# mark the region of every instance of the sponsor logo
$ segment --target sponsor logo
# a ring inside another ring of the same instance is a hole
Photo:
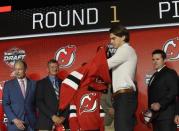
[[[146,74],[145,77],[145,84],[148,85],[149,83],[149,81],[152,76],[151,74]]]
[[[23,60],[24,59],[26,55],[24,50],[17,48],[11,48],[11,49],[5,52],[4,53],[4,61],[8,66],[12,68],[14,65],[15,61],[19,60]]]
[[[69,45],[65,47],[63,47],[59,49],[58,50],[55,55],[55,58],[58,62],[60,66],[60,68],[67,68],[71,66],[72,66],[73,62],[74,63],[76,56],[76,46],[74,45]]]
[[[179,59],[179,37],[178,37],[171,39],[167,40],[163,46],[163,51],[166,52],[168,60],[171,61],[178,61]]]
[[[108,44],[107,47],[107,56],[108,58],[112,57],[115,53],[117,49],[113,47],[113,45],[112,44]]]
[[[82,96],[80,102],[80,106],[79,110],[80,116],[82,113],[89,112],[94,112],[97,108],[98,103],[97,102],[96,95],[98,94],[94,93],[88,93],[90,94],[86,94]]]
[[[7,126],[8,120],[8,119],[4,113],[3,123]]]

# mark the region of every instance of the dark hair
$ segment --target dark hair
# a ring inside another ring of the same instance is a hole
[[[129,42],[129,32],[128,31],[123,25],[119,24],[116,24],[112,25],[112,26],[109,31],[111,33],[119,37],[125,36],[125,40],[123,41],[128,42]]]
[[[157,49],[152,52],[152,56],[155,54],[161,54],[162,58],[165,59],[166,59],[166,54],[163,50],[159,49]]]
[[[54,59],[50,59],[47,64],[48,65],[52,64],[50,63],[54,63],[58,64],[58,61]]]
[[[14,66],[19,63],[23,64],[25,71],[27,69],[27,65],[25,61],[21,60],[16,60],[14,64]]]

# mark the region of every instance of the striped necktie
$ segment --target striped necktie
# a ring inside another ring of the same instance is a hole
[[[58,82],[55,78],[53,81],[53,85],[55,92],[55,93],[57,97],[58,100],[59,92],[59,87]]]

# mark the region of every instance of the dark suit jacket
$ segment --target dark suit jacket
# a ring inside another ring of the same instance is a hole
[[[174,118],[175,110],[175,103],[177,94],[178,78],[176,71],[173,70],[165,66],[165,67],[161,69],[155,77],[154,80],[150,83],[151,79],[149,82],[148,89],[148,105],[150,109],[150,105],[155,102],[159,102],[161,106],[160,110],[156,113],[158,114],[157,120],[172,119]]]
[[[58,114],[60,116],[64,116],[66,118],[68,114],[68,109],[67,109],[63,111],[59,111],[58,109],[59,101],[56,96],[54,88],[49,78],[50,77],[47,77],[43,79],[38,81],[37,83],[36,94],[36,102],[39,113],[39,114],[36,127],[38,128],[36,129],[47,130],[52,130],[53,123],[52,119],[51,119],[53,115],[57,115]],[[60,86],[61,84],[61,80],[59,80]]]
[[[178,97],[176,103],[176,114],[179,115],[179,82],[178,83]],[[179,79],[177,80],[179,81]]]
[[[179,115],[179,97],[177,101],[176,104],[177,102],[176,107],[176,114]]]
[[[3,91],[3,105],[4,111],[7,116],[8,120],[8,129],[9,131],[14,130],[18,129],[17,128],[12,122],[13,119],[16,118],[20,119],[24,121],[28,124],[33,128],[35,128],[36,118],[35,98],[35,86],[36,88],[35,82],[27,78],[27,84],[26,95],[25,100],[22,94],[20,86],[17,79],[10,80],[6,82],[5,83]]]

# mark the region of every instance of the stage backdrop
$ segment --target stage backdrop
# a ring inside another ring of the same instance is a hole
[[[22,39],[5,41],[0,41],[0,72],[0,99],[1,101],[3,86],[4,82],[12,78],[13,74],[12,65],[13,65],[12,61],[16,59],[22,58],[27,62],[28,66],[28,71],[27,73],[29,77],[35,80],[39,80],[47,75],[47,61],[52,58],[57,59],[61,66],[61,69],[65,69],[69,72],[80,66],[84,62],[88,62],[95,55],[96,49],[99,45],[105,45],[109,43],[109,35],[107,31],[102,33],[97,33],[73,35],[60,36],[56,36],[37,38]],[[131,44],[135,49],[137,53],[138,57],[137,73],[136,77],[138,84],[139,91],[138,100],[139,101],[137,113],[138,121],[135,131],[150,131],[152,130],[142,124],[139,118],[139,113],[147,107],[147,83],[153,71],[152,63],[151,58],[151,52],[155,49],[163,49],[166,51],[168,59],[168,65],[173,68],[179,73],[179,36],[178,32],[179,28],[175,27],[176,28],[160,28],[144,30],[136,30],[130,31],[131,36],[130,38]],[[0,103],[0,126],[7,121],[6,117],[3,117],[2,105]]]
[[[159,0],[151,0],[138,2],[129,0],[98,0],[101,2],[96,2],[96,0],[78,0],[78,2],[71,0],[47,0],[39,3],[35,0],[27,1],[20,3],[18,1],[4,0],[4,2],[0,2],[0,129],[6,131],[5,126],[7,119],[2,110],[2,93],[4,82],[10,79],[12,79],[14,74],[12,69],[14,60],[23,59],[28,63],[28,76],[35,80],[39,80],[47,75],[47,61],[52,58],[58,59],[61,69],[69,72],[82,65],[82,63],[87,62],[93,58],[96,52],[96,48],[100,45],[105,45],[109,44],[109,36],[108,31],[111,25],[115,23],[120,23],[127,27],[130,31],[131,36],[130,39],[131,44],[135,49],[138,55],[138,60],[136,80],[137,80],[139,90],[138,101],[138,108],[136,114],[138,118],[138,122],[135,131],[150,131],[152,130],[142,124],[139,118],[140,112],[147,107],[147,83],[153,72],[151,56],[151,52],[155,49],[163,49],[167,54],[168,60],[167,64],[179,73],[179,41],[178,26],[179,17],[178,10],[179,1]],[[93,1],[92,4],[88,2]]]

